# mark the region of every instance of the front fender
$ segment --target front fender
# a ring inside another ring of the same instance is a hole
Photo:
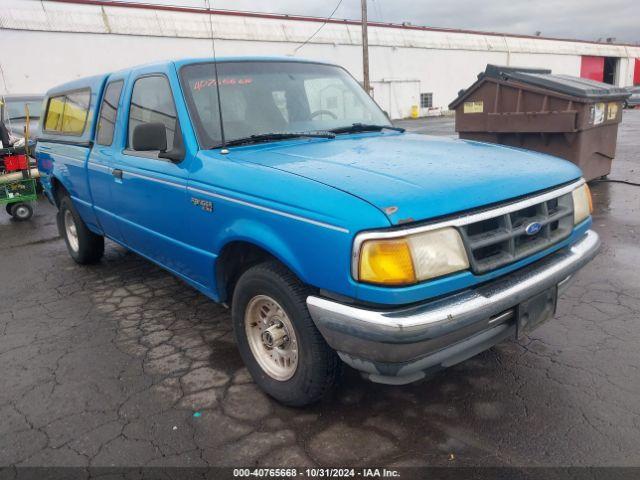
[[[309,283],[309,279],[302,262],[296,256],[294,251],[284,237],[281,232],[276,231],[273,227],[255,220],[245,218],[234,221],[226,230],[224,235],[220,237],[217,243],[214,247],[216,252],[222,252],[225,246],[235,242],[245,242],[256,246],[267,252],[282,263],[294,273],[302,282]]]

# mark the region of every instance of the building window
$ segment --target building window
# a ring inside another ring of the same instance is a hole
[[[421,108],[429,108],[433,107],[433,93],[421,93],[420,96],[420,104]]]

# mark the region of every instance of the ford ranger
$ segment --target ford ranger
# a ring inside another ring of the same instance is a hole
[[[342,67],[320,62],[286,58],[229,58],[170,61],[73,81],[49,90],[36,154],[48,198],[58,207],[58,226],[72,258],[81,265],[100,261],[106,237],[163,267],[215,301],[229,306],[239,353],[259,387],[287,405],[303,405],[319,400],[337,381],[342,360],[374,382],[404,385],[464,360],[508,338],[521,337],[554,316],[558,295],[575,273],[597,254],[600,239],[591,228],[591,196],[578,167],[551,156],[503,146],[410,134],[393,126],[384,112]]]

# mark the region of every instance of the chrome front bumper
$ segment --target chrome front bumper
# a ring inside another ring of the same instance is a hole
[[[590,229],[581,239],[572,245],[533,264],[479,287],[423,304],[389,310],[374,310],[353,306],[314,296],[307,297],[308,309],[316,325],[330,346],[336,350],[345,362],[367,374],[371,380],[387,383],[408,383],[422,378],[427,370],[453,365],[489,348],[504,339],[515,334],[515,307],[522,302],[555,286],[562,288],[576,271],[580,269],[596,255],[600,245],[599,235]]]

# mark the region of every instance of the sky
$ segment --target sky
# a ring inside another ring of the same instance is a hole
[[[369,20],[398,23],[407,22],[418,25],[533,35],[540,31],[542,36],[604,41],[608,37],[614,37],[616,42],[640,44],[640,0],[368,0]],[[211,8],[328,17],[340,0],[210,0]],[[335,14],[335,18],[360,19],[360,0],[343,0]],[[206,0],[128,0],[136,2],[201,7],[206,7]]]

